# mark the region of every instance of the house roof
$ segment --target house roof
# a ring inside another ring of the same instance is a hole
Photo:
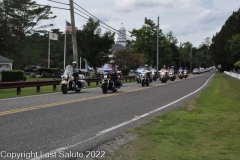
[[[123,45],[119,44],[113,44],[112,47],[113,51],[123,50],[126,49]]]
[[[12,60],[2,56],[0,56],[0,63],[12,63],[14,61]]]

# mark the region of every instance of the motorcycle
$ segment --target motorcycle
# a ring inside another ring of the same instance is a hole
[[[152,82],[151,73],[149,70],[143,70],[139,73],[140,81],[140,82],[143,88],[145,85],[148,86],[150,86],[148,85]]]
[[[179,70],[178,77],[178,78],[182,79],[184,75],[183,70]]]
[[[158,73],[156,69],[152,68],[151,70],[152,74],[152,77],[155,82],[158,78]]]
[[[145,70],[142,68],[138,68],[135,72],[135,79],[137,83],[140,83],[141,81],[141,72]]]
[[[187,70],[184,70],[183,77],[186,78],[188,77],[188,73]]]
[[[117,90],[121,88],[123,80],[122,75],[121,77],[121,72],[118,71],[117,73],[112,72],[112,65],[110,64],[106,64],[105,63],[103,71],[105,72],[100,75],[101,79],[100,83],[103,85],[101,85],[102,91],[105,95],[108,91],[108,90],[112,90],[113,92],[117,92]]]
[[[161,69],[159,72],[158,70],[159,74],[159,79],[162,83],[166,83],[169,78],[168,75],[168,71],[165,69]]]
[[[175,74],[173,69],[170,69],[169,73],[169,77],[170,81],[174,81],[176,78]]]
[[[86,88],[86,81],[84,79],[84,75],[79,74],[76,72],[73,73],[73,69],[72,65],[67,65],[65,70],[64,72],[61,76],[61,80],[60,84],[61,86],[61,90],[63,94],[67,94],[69,90],[70,91],[73,91],[80,92],[82,88]]]

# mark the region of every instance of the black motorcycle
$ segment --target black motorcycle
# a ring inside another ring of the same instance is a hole
[[[102,92],[105,94],[109,91],[107,90],[113,90],[111,91],[116,92],[122,85],[123,79],[121,75],[121,72],[119,71],[113,71],[113,68],[111,64],[105,64],[103,68],[103,70],[104,72],[100,75],[101,79],[100,83],[101,83]]]
[[[120,75],[112,75],[108,73],[104,73],[106,74],[101,75],[101,82],[99,82],[103,85],[101,85],[102,91],[105,95],[108,91],[108,90],[112,90],[113,92],[117,92],[118,88],[119,90],[122,85],[122,81]]]

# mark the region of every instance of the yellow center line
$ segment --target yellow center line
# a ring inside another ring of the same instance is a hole
[[[139,88],[133,90],[125,91],[121,93],[117,92],[118,93],[109,94],[105,94],[97,96],[91,97],[89,97],[73,100],[59,102],[57,102],[46,104],[35,106],[24,108],[17,109],[6,111],[0,112],[0,116],[8,115],[11,114],[24,112],[36,110],[46,108],[59,106],[72,103],[80,102],[90,100],[102,98],[124,94],[132,92],[135,92],[151,88],[158,86],[166,85],[167,84],[174,83],[174,81],[167,83],[163,83],[151,86]],[[182,81],[180,80],[176,80],[175,82]],[[192,78],[194,77],[189,77]]]

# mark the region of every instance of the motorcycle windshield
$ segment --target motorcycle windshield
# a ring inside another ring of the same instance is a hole
[[[174,70],[172,69],[170,69],[170,73],[174,73]]]
[[[157,70],[155,69],[151,69],[151,72],[157,72]]]
[[[113,70],[112,64],[105,64],[103,67],[103,71],[106,72],[112,72]]]
[[[139,68],[135,71],[138,72],[143,72],[144,70],[144,68]]]
[[[73,69],[72,65],[67,65],[65,71],[64,70],[64,75],[68,75],[66,74],[72,75],[73,71]]]

